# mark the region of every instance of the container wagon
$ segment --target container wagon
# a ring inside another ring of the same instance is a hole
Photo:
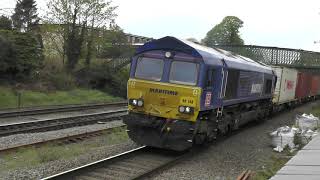
[[[320,89],[320,76],[318,74],[314,74],[312,77],[311,84],[311,96],[315,97],[314,98],[319,95]]]
[[[308,100],[311,95],[312,76],[312,74],[305,72],[299,72],[297,78],[296,96],[296,98],[299,102],[303,102],[307,100]]]
[[[275,73],[277,77],[277,80],[275,88],[273,97],[273,101],[275,108],[276,109],[280,110],[285,107],[289,107],[293,105],[295,101],[295,98],[297,82],[298,71],[294,69],[290,68],[283,67],[277,66],[273,66],[272,68]]]

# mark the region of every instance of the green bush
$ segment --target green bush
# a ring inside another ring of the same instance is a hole
[[[52,72],[48,71],[48,72],[41,75],[42,76],[41,78],[42,84],[44,87],[44,89],[49,91],[56,90],[71,90],[77,87],[76,86],[76,85],[74,76],[64,71],[56,72]]]
[[[50,58],[46,57],[43,67],[39,72],[38,77],[33,79],[37,79],[37,81],[41,83],[42,87],[43,88],[38,88],[35,90],[45,90],[49,91],[56,90],[70,90],[75,88],[76,86],[76,82],[73,74],[67,72],[63,65],[62,61],[58,59]]]
[[[0,77],[8,79],[9,78],[16,80],[22,80],[30,78],[33,72],[37,70],[41,67],[43,59],[42,50],[40,44],[37,39],[33,34],[29,33],[23,33],[15,31],[0,30]]]
[[[301,134],[295,133],[294,136],[293,143],[294,143],[297,148],[298,146],[298,149],[301,149],[303,145],[302,143],[302,139]]]
[[[75,88],[75,80],[73,76],[65,72],[60,72],[62,73],[55,74],[51,74],[50,79],[49,79],[55,87],[56,88],[59,90],[69,90]]]
[[[77,81],[81,86],[85,86],[90,88],[102,90],[115,96],[126,98],[127,92],[127,83],[129,76],[129,70],[125,68],[123,68],[120,70],[116,72],[113,71],[108,62],[103,62],[101,63],[92,64],[89,68],[84,68],[78,71],[76,77],[77,77]]]

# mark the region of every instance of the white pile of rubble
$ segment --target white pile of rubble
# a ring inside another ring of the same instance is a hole
[[[272,147],[274,147],[274,150],[278,152],[282,152],[285,147],[287,146],[291,149],[295,149],[297,147],[294,143],[294,136],[297,135],[301,137],[301,140],[303,144],[307,144],[312,138],[318,134],[317,129],[318,128],[320,123],[319,118],[312,115],[302,114],[304,115],[297,115],[296,118],[295,125],[294,127],[284,126],[279,128],[275,131],[271,133],[270,134],[270,135],[272,139]]]

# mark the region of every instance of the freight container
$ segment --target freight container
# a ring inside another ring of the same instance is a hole
[[[312,80],[312,75],[309,73],[304,72],[300,72],[299,71],[298,76],[296,91],[296,98],[300,100],[302,100],[310,96]]]
[[[297,77],[298,71],[294,69],[290,68],[275,66],[272,67],[277,77],[277,81],[274,93],[273,99],[273,103],[280,105],[281,104],[293,101],[295,100],[295,93],[297,82]]]
[[[311,87],[311,96],[315,96],[319,94],[318,92],[319,92],[320,79],[319,75],[314,75],[312,76]]]
[[[317,95],[320,95],[320,74],[316,75],[318,76],[318,88]]]

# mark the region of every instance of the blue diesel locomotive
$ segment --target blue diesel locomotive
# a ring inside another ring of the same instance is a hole
[[[132,60],[128,85],[129,115],[123,120],[127,126],[129,135],[135,142],[150,146],[176,150],[180,151],[189,148],[194,144],[201,144],[205,142],[214,140],[218,134],[225,134],[252,120],[261,120],[268,116],[272,108],[272,97],[276,80],[276,76],[271,67],[242,56],[223,50],[215,48],[209,48],[192,42],[171,37],[165,37],[147,43],[138,49]]]

